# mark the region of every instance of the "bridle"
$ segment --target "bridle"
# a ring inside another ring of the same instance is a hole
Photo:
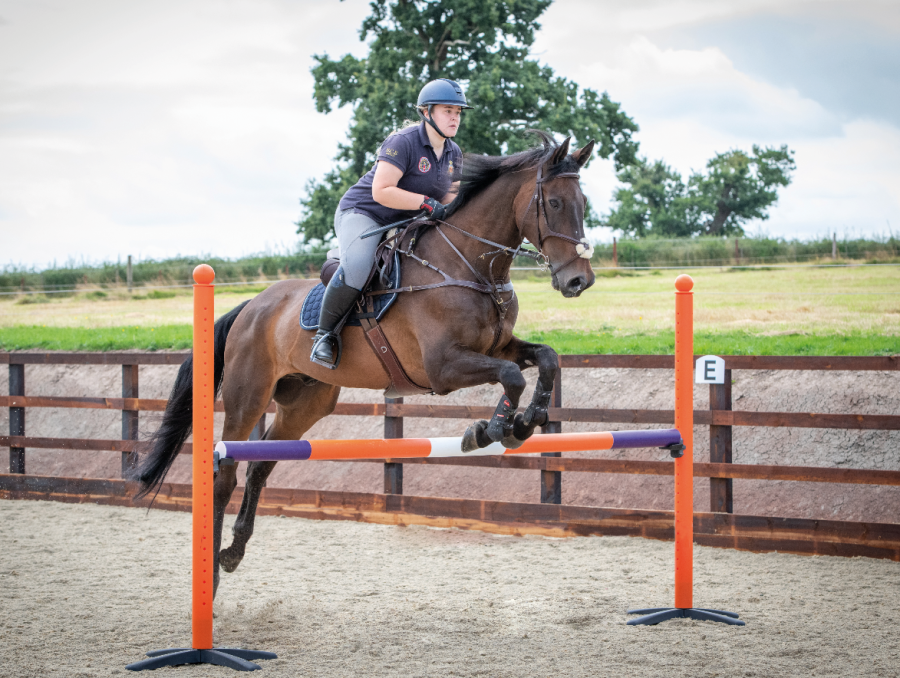
[[[536,229],[538,241],[536,245],[539,253],[543,258],[547,269],[554,275],[577,259],[582,258],[590,259],[594,250],[585,237],[577,239],[551,229],[544,202],[543,182],[558,178],[572,178],[579,180],[581,175],[577,172],[561,173],[549,178],[543,177],[543,165],[538,165],[535,190],[525,212],[526,219],[531,206],[536,200]],[[575,245],[575,254],[564,263],[555,267],[550,263],[549,259],[543,252],[543,244],[546,239],[554,237],[558,238]],[[546,226],[545,233],[541,232],[541,219],[542,215]]]

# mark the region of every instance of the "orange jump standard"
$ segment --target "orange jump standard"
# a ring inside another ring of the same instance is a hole
[[[672,618],[689,618],[697,620],[717,621],[733,625],[744,625],[736,613],[702,608],[693,608],[692,591],[693,556],[693,292],[693,279],[687,275],[679,275],[675,282],[676,291],[675,350],[675,428],[681,432],[684,446],[683,454],[675,460],[675,599],[673,608],[649,608],[628,610],[628,614],[640,614],[644,616],[628,620],[627,625],[653,625]]]

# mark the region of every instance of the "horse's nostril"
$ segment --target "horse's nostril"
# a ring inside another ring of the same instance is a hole
[[[579,291],[584,289],[584,280],[581,276],[577,276],[569,281],[568,287],[570,291],[575,292]]]

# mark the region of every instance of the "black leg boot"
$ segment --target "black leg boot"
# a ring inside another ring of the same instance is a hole
[[[334,330],[343,318],[351,309],[360,295],[361,291],[343,283],[343,271],[337,270],[325,290],[320,311],[319,327],[315,337],[310,360],[315,363],[335,370],[340,363],[340,341]]]

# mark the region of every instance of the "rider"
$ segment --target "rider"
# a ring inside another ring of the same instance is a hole
[[[340,348],[334,330],[356,301],[370,274],[379,237],[360,238],[368,231],[416,215],[421,209],[434,219],[444,219],[445,207],[456,195],[451,189],[461,173],[462,154],[458,145],[451,140],[459,129],[462,109],[470,108],[461,87],[453,80],[439,79],[427,83],[419,93],[416,109],[423,122],[411,125],[392,134],[382,144],[374,166],[342,197],[334,218],[334,228],[339,243],[341,267],[330,280],[323,296],[319,320],[310,360],[335,370],[340,360]]]

